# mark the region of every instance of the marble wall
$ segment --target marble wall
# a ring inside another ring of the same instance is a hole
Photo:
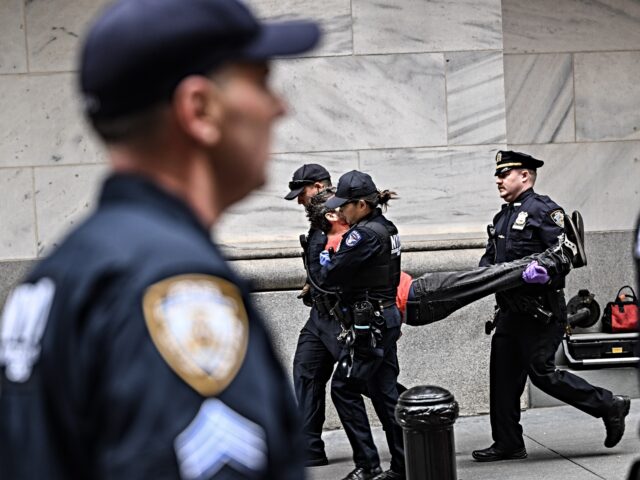
[[[631,229],[640,194],[627,180],[640,174],[639,150],[640,100],[634,81],[640,73],[639,22],[640,6],[632,0],[608,0],[596,3],[585,0],[478,0],[401,0],[374,2],[363,0],[249,0],[259,17],[270,19],[310,17],[320,21],[326,33],[321,47],[303,57],[275,62],[274,83],[290,103],[290,114],[277,128],[269,184],[230,210],[215,235],[224,244],[247,250],[264,245],[291,244],[306,224],[300,207],[282,199],[290,174],[300,164],[313,161],[326,164],[336,177],[352,168],[367,169],[381,186],[395,189],[401,195],[388,212],[406,237],[480,235],[499,203],[491,175],[494,151],[507,147],[539,154],[549,165],[541,171],[538,187],[570,209],[581,208],[590,231]],[[0,3],[0,175],[6,200],[0,204],[0,260],[37,258],[91,207],[100,178],[106,173],[104,153],[82,121],[75,93],[77,48],[90,19],[107,0],[8,0]]]
[[[584,214],[587,230],[602,231],[631,229],[640,208],[640,191],[634,185],[640,177],[640,132],[640,93],[634,80],[640,72],[640,3],[629,0],[607,0],[595,2],[587,0],[536,0],[503,0],[504,71],[507,117],[507,141],[510,147],[532,153],[547,161],[549,166],[542,169],[539,177],[540,187],[568,209],[580,209]]]

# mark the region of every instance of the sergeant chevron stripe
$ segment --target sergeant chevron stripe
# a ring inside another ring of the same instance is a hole
[[[189,480],[199,480],[211,477],[225,465],[229,466],[241,472],[251,471],[256,472],[262,470],[266,464],[267,449],[264,429],[231,409],[218,399],[211,398],[204,401],[197,415],[186,429],[178,435],[174,443],[182,478]]]

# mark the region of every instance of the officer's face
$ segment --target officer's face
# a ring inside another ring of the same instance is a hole
[[[237,201],[253,190],[263,185],[266,180],[266,167],[269,157],[273,125],[275,120],[285,114],[286,110],[283,100],[269,87],[269,69],[267,63],[245,63],[228,66],[221,75],[219,104],[221,117],[220,128],[220,141],[215,147],[212,152],[219,184],[232,201]]]
[[[354,225],[363,218],[370,212],[370,209],[365,201],[361,200],[357,200],[355,201],[347,202],[341,206],[339,211],[343,216],[346,221],[350,226]]]
[[[305,206],[305,207],[309,205],[311,198],[319,193],[323,187],[323,185],[319,183],[314,184],[305,186],[301,193],[298,195],[297,200],[298,204]]]
[[[517,199],[520,194],[527,188],[527,171],[520,169],[513,169],[496,176],[496,183],[498,187],[500,197],[507,202],[512,202]]]

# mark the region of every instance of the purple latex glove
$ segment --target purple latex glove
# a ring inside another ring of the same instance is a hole
[[[545,284],[549,282],[550,278],[548,274],[546,269],[538,264],[537,261],[532,261],[526,268],[522,273],[522,277],[525,283],[536,284]]]

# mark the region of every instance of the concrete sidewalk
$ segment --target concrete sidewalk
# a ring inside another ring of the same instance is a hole
[[[529,455],[528,459],[485,463],[475,462],[471,457],[471,450],[488,447],[492,443],[488,415],[459,418],[455,425],[455,433],[458,480],[590,480],[594,479],[625,480],[631,464],[636,457],[640,457],[640,441],[638,437],[638,423],[640,419],[640,400],[632,400],[630,414],[627,418],[625,437],[613,450],[603,447],[605,432],[603,422],[568,406],[532,409],[521,413],[527,451]],[[354,468],[347,438],[342,430],[327,431],[323,434],[330,465],[306,469],[310,480],[339,480]],[[374,433],[381,456],[383,470],[389,467],[389,456],[382,428],[375,428]]]

